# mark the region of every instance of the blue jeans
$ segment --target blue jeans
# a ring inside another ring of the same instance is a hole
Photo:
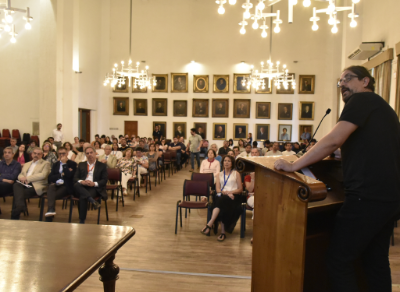
[[[197,163],[199,168],[200,168],[200,152],[196,152],[196,153],[191,152],[190,154],[191,156],[191,166],[193,170],[194,168],[194,156],[196,156]]]

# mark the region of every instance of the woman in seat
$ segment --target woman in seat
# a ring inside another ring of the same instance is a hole
[[[137,177],[136,176],[136,165],[132,149],[130,148],[129,148],[124,151],[123,156],[122,158],[118,160],[116,167],[120,169],[121,173],[121,184],[123,192],[123,193],[126,197],[127,193],[127,186],[129,179]]]
[[[212,173],[214,176],[214,182],[216,181],[217,177],[220,172],[220,163],[219,161],[214,158],[216,158],[216,154],[215,150],[211,149],[209,149],[207,153],[207,157],[209,158],[203,160],[200,167],[200,173]]]
[[[69,142],[65,142],[63,145],[63,147],[67,149],[67,156],[69,160],[71,160],[75,161],[76,155],[77,154],[73,149],[73,147],[71,143]]]
[[[18,149],[18,150],[15,154],[13,158],[15,160],[21,164],[22,167],[23,165],[31,160],[30,157],[31,156],[27,153],[25,144],[21,144]]]
[[[42,159],[49,162],[50,164],[50,169],[51,169],[54,163],[57,162],[57,157],[55,153],[51,151],[52,147],[52,144],[49,142],[44,142],[43,146],[42,147],[43,154]]]

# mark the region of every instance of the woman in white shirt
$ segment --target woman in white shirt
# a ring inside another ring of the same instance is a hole
[[[166,152],[168,149],[168,145],[166,145],[166,140],[164,139],[161,140],[161,145],[159,146],[159,150],[160,149],[164,152]]]
[[[96,154],[96,158],[97,158],[102,155],[104,154],[104,150],[102,148],[101,150],[101,145],[99,141],[95,141],[94,146],[96,150],[97,156]]]
[[[119,159],[123,157],[123,156],[122,152],[118,150],[119,148],[118,143],[113,143],[112,147],[112,151],[111,154],[116,156],[117,159]]]
[[[63,145],[63,147],[67,149],[67,154],[68,152],[67,157],[70,161],[71,160],[75,161],[76,155],[76,153],[74,153],[72,144],[69,142],[65,142]]]
[[[200,169],[200,173],[212,173],[214,176],[214,182],[216,182],[217,178],[218,173],[219,175],[220,169],[220,163],[219,161],[215,159],[216,155],[215,151],[213,149],[209,149],[207,153],[207,155],[208,159],[204,159],[201,164]]]

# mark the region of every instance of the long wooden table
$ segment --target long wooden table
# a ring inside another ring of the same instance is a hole
[[[120,226],[109,226],[82,224],[75,224],[6,220],[0,220],[0,291],[16,292],[21,291],[38,291],[42,292],[67,291],[73,291],[94,272],[99,268],[100,279],[103,283],[105,292],[115,292],[115,283],[118,278],[119,268],[113,262],[116,252],[136,233],[132,227]]]

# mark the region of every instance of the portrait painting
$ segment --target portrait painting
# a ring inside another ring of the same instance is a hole
[[[172,137],[177,137],[179,139],[181,137],[183,137],[185,140],[187,136],[186,133],[186,122],[173,122],[173,130],[174,136]]]
[[[279,124],[278,127],[278,141],[282,141],[287,142],[292,140],[292,125],[287,125]]]
[[[236,74],[235,72],[234,77],[234,93],[247,93],[247,94],[251,93],[251,85],[249,86],[245,85],[248,83],[244,84],[243,82],[247,82],[247,79],[250,78],[250,74]]]
[[[152,74],[152,78],[153,76],[155,79],[155,84],[153,84],[152,91],[155,92],[168,92],[168,74]]]
[[[166,137],[166,122],[157,121],[153,121],[153,128],[154,130],[156,126],[158,126],[160,133],[161,131],[162,137]]]
[[[226,136],[227,124],[225,123],[213,123],[213,140],[226,140]]]
[[[313,134],[313,125],[299,125],[299,140],[297,141],[305,142],[306,140],[310,140]]]
[[[135,77],[132,77],[131,82],[132,89],[132,93],[147,93],[147,87],[145,86],[142,88],[140,88],[138,81],[139,80]]]
[[[270,125],[268,124],[256,124],[255,127],[255,140],[260,141],[264,141],[269,140],[270,130]]]
[[[214,84],[213,88],[213,92],[216,93],[228,93],[229,91],[229,75],[214,75],[213,78],[213,84]]]
[[[314,94],[315,82],[315,75],[299,75],[299,94]]]
[[[153,98],[152,101],[152,115],[155,116],[167,116],[167,107],[168,103],[166,98]]]
[[[270,119],[271,107],[271,102],[256,102],[256,118],[259,119]]]
[[[193,99],[192,112],[192,116],[195,117],[209,117],[209,100],[207,99]]]
[[[236,118],[250,118],[250,108],[251,100],[249,99],[236,99],[234,100],[233,117]]]
[[[113,90],[113,92],[128,93],[129,81],[128,77],[119,77],[118,80],[118,82],[114,85]]]
[[[246,139],[246,138],[248,134],[248,124],[238,124],[234,123],[233,126],[233,139],[236,140],[242,139]]]
[[[292,120],[293,104],[291,103],[278,103],[278,120]]]
[[[278,89],[275,85],[276,89],[276,93],[279,94],[294,94],[294,90],[293,86],[291,82],[288,82],[288,87],[286,90],[283,85],[284,84],[280,84],[280,88]],[[293,80],[295,80],[295,74],[293,73],[289,73],[288,72],[289,76],[293,76]]]
[[[113,115],[129,115],[129,98],[121,97],[114,97],[113,100]]]
[[[209,76],[207,75],[194,75],[193,78],[193,92],[198,93],[208,93],[209,91]]]
[[[229,117],[229,99],[212,99],[212,117]]]
[[[172,87],[172,88],[171,92],[178,93],[187,93],[188,91],[188,73],[171,73]]]
[[[134,99],[134,115],[141,116],[147,116],[148,114],[147,99]]]
[[[268,77],[262,79],[263,81],[259,86],[259,87],[255,89],[255,93],[258,94],[271,94],[272,92],[272,81],[270,85],[270,81]]]
[[[178,117],[187,117],[187,101],[185,100],[174,100],[173,105],[173,116]]]
[[[299,105],[299,119],[302,120],[314,120],[314,102],[301,101]]]
[[[207,139],[207,123],[197,123],[195,122],[193,127],[197,130],[198,134],[203,138],[201,139]]]

